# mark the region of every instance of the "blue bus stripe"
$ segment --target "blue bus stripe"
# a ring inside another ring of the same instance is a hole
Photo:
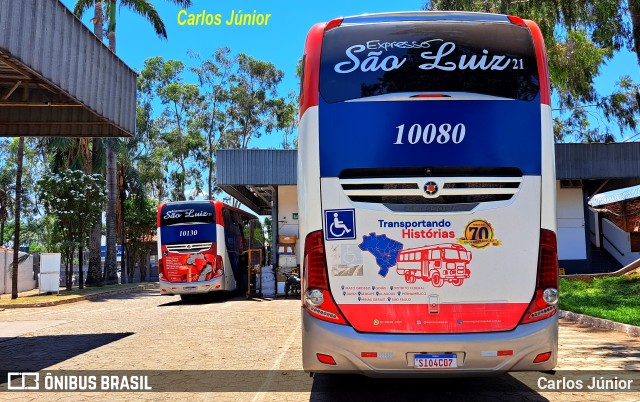
[[[320,99],[319,111],[320,147],[320,177],[337,177],[344,168],[390,168],[440,166],[459,167],[517,167],[526,175],[541,175],[541,115],[539,98],[532,101],[501,100],[437,101],[391,101],[327,103]],[[441,145],[435,141],[429,144],[420,141],[411,145],[407,138],[410,127],[418,123],[422,128],[432,123],[437,128],[445,124],[465,124],[465,138],[457,145],[450,141]],[[403,144],[396,144],[399,127],[404,124]]]

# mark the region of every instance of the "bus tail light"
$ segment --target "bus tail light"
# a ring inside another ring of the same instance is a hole
[[[212,278],[216,278],[222,276],[224,272],[223,261],[222,256],[218,255],[216,255],[215,260],[215,264],[213,268],[213,274]]]
[[[534,360],[533,359],[533,363],[540,363],[545,362],[549,360],[552,354],[552,352],[547,352],[539,354],[538,354]]]
[[[336,361],[335,360],[332,356],[324,354],[318,353],[317,352],[317,357],[319,362],[329,365],[336,365]]]
[[[304,308],[313,316],[321,320],[339,324],[348,325],[345,319],[331,295],[328,278],[327,264],[324,246],[322,230],[311,233],[306,237],[304,255],[305,280],[306,288],[304,296]]]
[[[542,229],[540,235],[539,257],[536,286],[534,296],[521,321],[521,325],[542,320],[550,317],[557,313],[558,290],[558,275],[557,242],[556,235],[553,231]]]
[[[158,264],[159,280],[161,281],[165,280],[164,267],[164,258],[159,258]]]

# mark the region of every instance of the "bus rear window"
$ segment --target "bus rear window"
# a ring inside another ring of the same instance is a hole
[[[463,92],[530,101],[535,99],[539,92],[539,81],[535,51],[528,28],[506,23],[502,24],[474,22],[412,22],[344,25],[325,32],[322,49],[320,79],[320,93],[325,102],[331,103],[367,97],[398,93],[414,93]]]
[[[169,204],[163,207],[160,213],[160,226],[168,226],[177,224],[198,223],[215,223],[215,210],[214,205],[208,202],[187,202],[183,203]]]

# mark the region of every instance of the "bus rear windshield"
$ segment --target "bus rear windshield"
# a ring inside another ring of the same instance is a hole
[[[331,103],[367,97],[398,93],[442,93],[460,92],[494,96],[527,101],[535,100],[539,92],[539,80],[534,45],[528,28],[507,23],[455,22],[411,22],[345,25],[327,31],[324,37],[321,56],[320,93],[325,102]]]
[[[160,222],[160,226],[168,226],[177,224],[200,223],[215,223],[215,210],[214,205],[208,202],[188,202],[186,203],[168,204],[163,207],[161,211]]]

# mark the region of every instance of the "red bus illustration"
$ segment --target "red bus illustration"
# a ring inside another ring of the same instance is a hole
[[[461,286],[464,280],[470,277],[470,272],[468,266],[473,254],[460,244],[447,243],[442,244],[425,246],[403,250],[398,254],[397,263],[397,274],[404,276],[406,283],[415,283],[417,279],[421,279],[426,282],[431,281],[435,287],[442,287],[445,281],[452,283],[455,286]]]

